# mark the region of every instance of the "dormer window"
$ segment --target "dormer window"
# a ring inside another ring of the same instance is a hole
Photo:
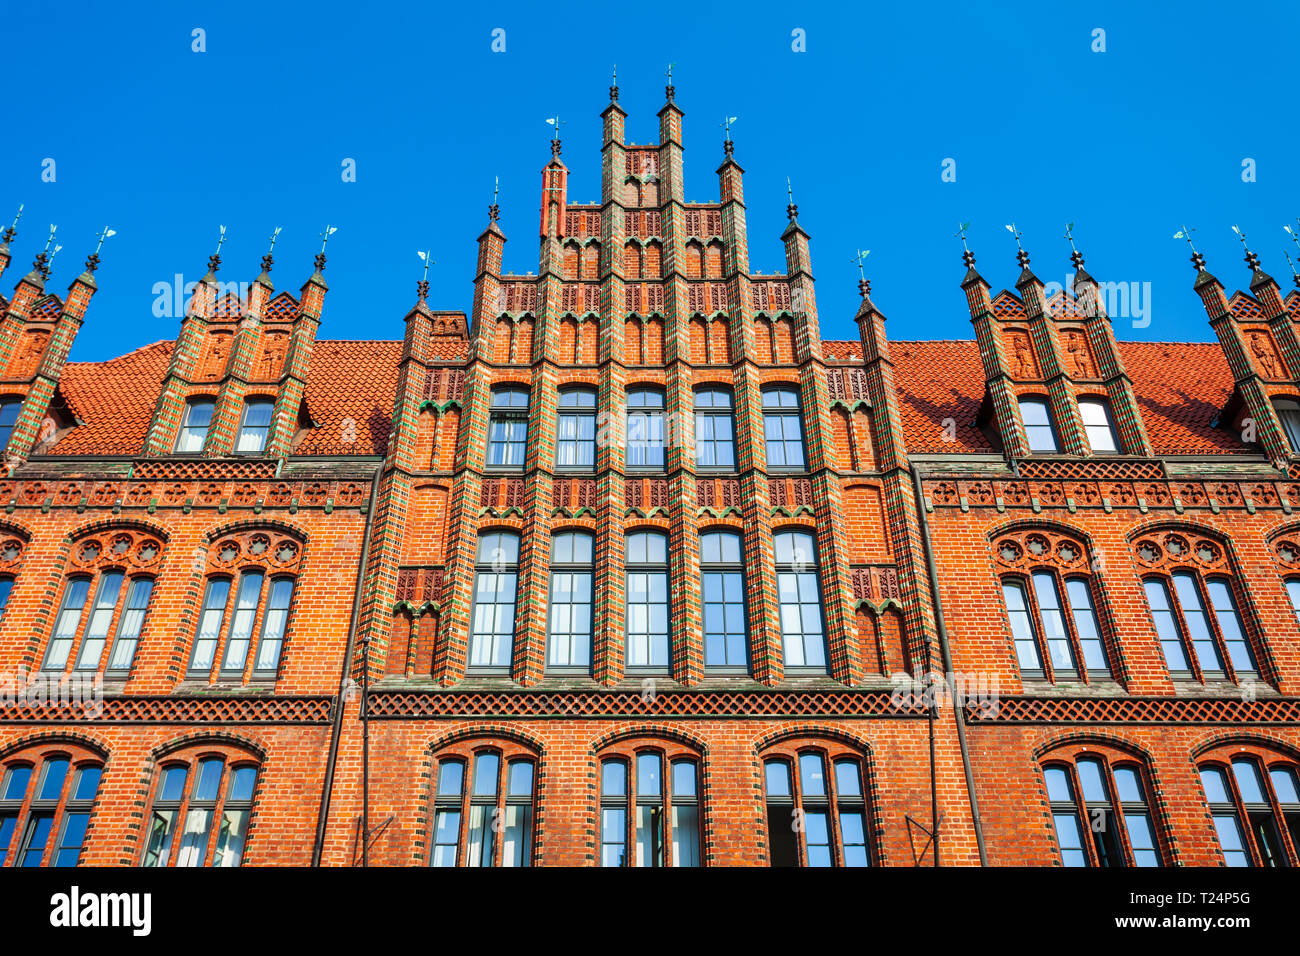
[[[176,454],[200,454],[203,450],[215,405],[214,399],[209,398],[197,398],[187,403],[184,419],[176,447]]]
[[[1117,454],[1119,449],[1107,404],[1102,398],[1084,398],[1079,401],[1079,408],[1089,447],[1094,454]]]
[[[236,454],[260,454],[265,451],[271,422],[274,404],[270,399],[255,398],[246,400],[236,450]]]
[[[1285,433],[1292,452],[1300,454],[1300,403],[1291,399],[1279,399],[1274,402],[1274,408]],[[3,437],[3,419],[0,419],[0,437]]]
[[[0,401],[0,453],[4,450],[8,443],[22,406],[22,398],[11,398]]]
[[[1039,398],[1022,398],[1019,402],[1021,416],[1030,450],[1041,453],[1057,453],[1059,448],[1047,401]]]

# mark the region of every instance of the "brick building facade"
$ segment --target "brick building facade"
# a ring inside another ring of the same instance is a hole
[[[244,297],[221,284],[215,255],[172,341],[99,363],[65,362],[95,289],[95,256],[64,298],[48,292],[45,254],[0,305],[0,437],[12,468],[0,484],[0,673],[0,858],[4,865],[358,865],[871,865],[1300,863],[1300,516],[1300,294],[1283,295],[1250,254],[1250,290],[1228,296],[1197,255],[1195,285],[1219,344],[1119,343],[1080,255],[1074,289],[1049,297],[1022,252],[1016,290],[993,294],[967,252],[964,289],[976,340],[893,342],[863,280],[857,341],[822,341],[807,236],[790,205],[783,275],[750,272],[742,169],[725,143],[717,203],[684,202],[681,111],[669,86],[656,145],[627,144],[616,87],[604,112],[601,203],[570,204],[559,140],[542,172],[538,272],[506,275],[496,206],[480,237],[471,314],[431,309],[423,282],[400,341],[318,341],[326,294],[324,253],[298,295],[274,291],[270,255]],[[88,709],[38,698],[84,677],[103,690]]]

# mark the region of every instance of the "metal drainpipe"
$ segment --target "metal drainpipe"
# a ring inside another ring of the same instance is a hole
[[[331,801],[331,797],[348,687],[351,661],[354,653],[360,610],[365,569],[368,562],[368,557],[380,481],[384,467],[382,462],[375,468],[367,518],[364,528],[361,554],[356,580],[354,601],[350,619],[347,647],[340,680],[339,691],[335,698],[335,712],[325,778],[323,786],[311,866],[319,868],[321,859]]]
[[[934,601],[935,619],[943,660],[945,682],[953,709],[980,862],[981,866],[988,866],[978,803],[968,751],[963,710],[957,701],[951,655],[938,583],[938,578],[924,505],[924,499],[919,469],[914,463],[911,467],[919,519],[922,545],[926,560],[929,581]]]

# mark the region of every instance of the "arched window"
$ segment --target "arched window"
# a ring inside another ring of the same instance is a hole
[[[141,866],[148,867],[238,867],[243,860],[258,771],[257,765],[248,758],[203,752],[188,758],[171,758],[163,762],[156,780]]]
[[[1030,450],[1034,452],[1056,453],[1060,449],[1047,401],[1040,398],[1020,398],[1019,403],[1021,417]]]
[[[14,755],[0,764],[0,867],[76,866],[79,862],[102,772],[102,763],[99,757],[83,749],[60,744]]]
[[[494,389],[492,393],[487,464],[491,469],[506,471],[522,471],[525,463],[529,396],[527,388],[507,387]]]
[[[1055,758],[1042,768],[1062,862],[1066,866],[1079,867],[1161,866],[1161,857],[1155,839],[1142,767],[1132,762],[1111,763],[1100,755],[1074,755],[1073,759]]]
[[[1119,452],[1118,443],[1111,418],[1107,401],[1101,397],[1080,398],[1078,405],[1087,440],[1093,454],[1115,454]]]
[[[700,469],[735,470],[735,460],[731,393],[727,389],[715,387],[699,388],[695,394],[695,430],[696,464]]]
[[[1197,680],[1220,676],[1236,679],[1256,672],[1255,657],[1247,639],[1234,590],[1234,579],[1221,544],[1194,532],[1166,530],[1143,535],[1133,547],[1140,566],[1144,571],[1143,586],[1168,668],[1174,676],[1189,674]]]
[[[206,577],[188,675],[193,679],[215,679],[220,681],[273,680],[278,674],[302,550],[301,543],[283,533],[269,530],[244,532],[222,536],[209,550]]]
[[[1293,762],[1238,753],[1228,759],[1208,761],[1200,765],[1200,778],[1226,865],[1233,867],[1275,867],[1300,865],[1300,785],[1297,781],[1298,766]]]
[[[705,666],[711,669],[724,670],[728,669],[743,670],[747,667],[748,659],[742,537],[736,532],[716,531],[700,534],[701,571]]]
[[[265,451],[275,402],[267,398],[249,398],[245,402],[238,439],[235,449],[236,454],[260,454]]]
[[[43,660],[42,670],[59,672],[71,666],[72,670],[120,675],[128,674],[139,642],[154,582],[151,572],[161,565],[163,546],[155,535],[134,529],[116,529],[83,537],[73,546],[69,573],[59,604],[54,629]]]
[[[580,388],[560,391],[557,423],[556,470],[589,472],[594,468],[596,429],[596,392],[590,389]]]
[[[996,542],[994,550],[998,564],[1007,569],[1001,578],[1003,597],[1022,675],[1056,680],[1062,677],[1077,677],[1087,680],[1089,675],[1107,675],[1109,670],[1093,596],[1094,583],[1088,571],[1084,546],[1069,536],[1055,532],[1036,530],[1005,535]]]
[[[502,747],[473,744],[451,748],[437,758],[430,863],[431,867],[478,866],[524,867],[532,864],[534,835],[535,756],[512,744]]]
[[[628,534],[626,539],[625,570],[626,665],[630,668],[652,668],[662,670],[668,667],[669,623],[670,610],[667,536],[661,532],[643,531]]]
[[[600,761],[601,785],[600,806],[601,866],[692,867],[701,865],[699,761],[697,755],[678,745],[641,742],[604,755]]]
[[[664,428],[665,402],[664,394],[661,390],[642,388],[628,391],[627,396],[627,468],[660,471],[664,468],[665,433]]]
[[[548,669],[574,668],[588,671],[591,661],[592,623],[592,535],[582,532],[567,532],[554,535],[551,555]]]
[[[215,406],[215,400],[209,397],[190,399],[186,406],[183,419],[175,450],[177,454],[199,454],[203,451]]]
[[[866,866],[871,864],[870,827],[865,795],[863,762],[859,754],[831,741],[778,747],[768,752],[763,759],[770,866],[778,867],[801,866],[813,867]]]
[[[519,536],[512,532],[488,532],[480,536],[477,553],[470,642],[470,667],[483,670],[508,670],[511,660],[518,578]]]
[[[805,469],[805,461],[799,391],[792,386],[766,389],[762,394],[766,456],[769,470],[801,471]]]
[[[805,531],[783,531],[774,535],[775,556],[785,668],[809,668],[823,670],[826,666],[826,649],[816,546],[812,535]]]
[[[0,399],[0,454],[6,449],[18,417],[21,411],[23,399],[15,397]]]

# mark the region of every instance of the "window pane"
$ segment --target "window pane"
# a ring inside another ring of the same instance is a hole
[[[1086,802],[1103,802],[1107,800],[1106,788],[1103,782],[1103,772],[1100,762],[1092,759],[1079,759],[1076,765],[1079,776],[1083,797]]]
[[[805,753],[799,756],[801,790],[804,797],[824,796],[826,793],[824,775],[824,764],[822,758],[819,754]]]
[[[508,767],[508,776],[507,795],[514,797],[530,796],[532,792],[533,778],[533,764],[529,761],[517,760],[510,763]]]
[[[1248,804],[1265,802],[1257,765],[1252,760],[1233,760],[1232,765],[1233,772],[1243,802]]]
[[[840,798],[861,796],[861,788],[859,770],[857,762],[852,760],[839,760],[835,762],[837,792]]]
[[[869,865],[866,843],[864,817],[861,812],[842,812],[839,817],[844,863],[845,867],[864,867]]]
[[[1163,581],[1156,579],[1144,580],[1144,588],[1152,614],[1152,618],[1169,671],[1185,671],[1189,669],[1178,628],[1173,615],[1167,589]]]
[[[699,830],[698,807],[694,805],[673,805],[672,810],[672,839],[673,865],[679,867],[696,867],[700,865]]]
[[[493,752],[481,752],[475,755],[473,785],[473,796],[496,796],[498,788],[499,755]]]
[[[769,760],[765,764],[766,791],[769,798],[783,796],[787,797],[791,795],[790,778],[790,768],[786,762],[779,760]]]
[[[3,794],[3,800],[20,800],[24,797],[31,776],[32,770],[31,766],[19,765],[10,768],[5,783]]]
[[[67,773],[69,762],[67,758],[58,757],[47,759],[44,764],[41,783],[37,798],[43,801],[56,800],[60,798]]]
[[[637,755],[636,778],[636,788],[638,796],[660,796],[662,792],[661,772],[662,764],[662,757],[656,753],[642,753]]]
[[[102,774],[102,768],[97,766],[86,766],[78,770],[75,784],[69,799],[76,801],[83,801],[94,800]]]
[[[228,672],[243,670],[251,640],[258,607],[263,579],[263,574],[259,571],[247,571],[241,576],[235,609],[232,615],[231,624],[222,670]]]
[[[1054,766],[1045,768],[1044,775],[1049,797],[1052,802],[1073,802],[1072,789],[1069,780],[1068,772],[1062,767]]]
[[[1213,804],[1231,803],[1227,789],[1226,780],[1222,771],[1217,768],[1203,768],[1200,772],[1201,781],[1208,802]]]
[[[459,761],[445,761],[440,764],[439,773],[439,779],[437,792],[438,796],[458,796],[462,793],[464,770],[464,764]]]
[[[1134,768],[1128,767],[1114,768],[1114,774],[1119,800],[1123,802],[1143,802],[1144,799],[1139,774]]]
[[[627,783],[627,768],[625,762],[614,760],[604,761],[602,768],[602,795],[607,797],[614,796],[625,796]]]
[[[829,867],[833,865],[827,816],[825,812],[810,812],[805,814],[805,840],[807,855],[807,866],[812,867]]]

